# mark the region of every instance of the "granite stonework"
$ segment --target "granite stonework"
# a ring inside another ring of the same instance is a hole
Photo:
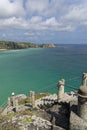
[[[70,125],[69,130],[87,130],[87,122],[81,118],[75,113],[71,111],[70,118]]]

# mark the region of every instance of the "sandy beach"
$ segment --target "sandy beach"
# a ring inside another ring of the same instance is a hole
[[[0,49],[0,51],[6,50],[8,49]]]

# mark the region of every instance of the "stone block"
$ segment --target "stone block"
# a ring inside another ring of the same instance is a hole
[[[69,130],[87,130],[87,122],[85,121],[76,114],[75,113],[71,111],[70,118],[70,126]]]

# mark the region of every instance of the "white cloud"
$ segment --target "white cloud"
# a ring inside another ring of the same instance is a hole
[[[30,27],[33,28],[38,29],[38,26],[39,26],[39,29],[50,29],[58,31],[72,31],[79,27],[80,25],[83,26],[81,25],[86,25],[85,22],[86,24],[87,16],[87,2],[86,0],[80,1],[82,0],[73,0],[75,1],[66,0],[68,1],[64,0],[59,1],[61,0],[29,0],[29,2],[28,0],[26,4],[27,8],[27,11],[28,15],[32,17],[33,14],[38,16],[37,18],[33,17],[31,21],[32,21],[32,24],[29,26],[33,25],[34,26]],[[36,23],[36,19],[38,25],[36,25],[35,26],[34,23],[36,24]],[[35,22],[33,21],[35,20]]]
[[[22,0],[13,0],[15,1],[7,0],[1,0],[0,3],[0,18],[12,17],[10,16],[14,17],[12,16],[21,16],[25,14],[25,12],[23,6]]]
[[[34,24],[35,22],[35,24],[41,22],[42,21],[42,17],[38,16],[33,16],[30,20],[30,22]]]
[[[87,0],[73,0],[75,1],[65,0],[1,0],[0,3],[0,29],[8,29],[8,30],[16,28],[17,29],[23,31],[46,31],[58,31],[74,31],[81,26],[81,29],[84,25],[86,28],[87,24]],[[25,33],[26,36],[30,36],[34,37],[33,33]],[[42,35],[44,34],[42,33],[41,33]]]
[[[27,8],[27,12],[28,10],[30,14],[31,13],[38,12],[39,13],[43,11],[48,7],[49,1],[50,0],[27,0],[26,6]]]
[[[47,26],[54,26],[58,25],[58,23],[55,17],[51,17],[53,18],[46,19],[45,24]]]
[[[0,28],[3,29],[4,27],[4,29],[8,28],[8,29],[12,28],[23,29],[28,25],[25,24],[27,24],[25,20],[21,18],[11,17],[10,18],[2,19],[0,19]]]
[[[72,31],[73,29],[71,25],[66,24],[66,25],[62,23],[59,23],[55,17],[48,18],[44,20],[43,21],[42,17],[36,16],[34,18],[34,16],[30,19],[26,20],[20,17],[21,18],[12,17],[4,19],[1,19],[0,22],[0,27],[1,29],[5,28],[3,29],[9,28],[13,28],[14,30],[14,28],[18,29],[27,30],[46,30],[61,31],[65,31],[63,30],[68,31]]]
[[[79,5],[77,6],[71,7],[69,11],[65,16],[64,18],[68,20],[75,21],[82,21],[80,20],[84,21],[82,20],[87,20],[87,4],[83,5],[85,4],[81,5]]]

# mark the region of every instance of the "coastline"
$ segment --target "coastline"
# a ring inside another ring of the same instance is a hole
[[[1,49],[0,50],[4,50],[4,49],[8,50],[12,50],[13,48],[13,50],[20,49],[33,48],[55,48],[56,47],[55,44],[38,44],[27,42],[20,42],[6,41],[0,41],[0,47]]]
[[[0,51],[6,50],[8,49],[0,49]]]

